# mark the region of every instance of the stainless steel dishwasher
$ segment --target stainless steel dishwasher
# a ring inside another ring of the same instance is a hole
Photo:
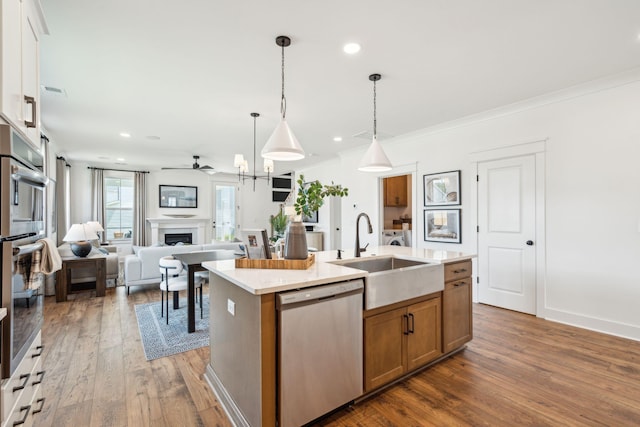
[[[279,385],[279,418],[281,427],[296,427],[307,423],[359,397],[363,392],[363,334],[362,329],[363,279],[353,280],[279,294],[277,304],[279,315]]]

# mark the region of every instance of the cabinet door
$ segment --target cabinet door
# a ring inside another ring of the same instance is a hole
[[[404,361],[406,357],[406,343],[405,339],[406,325],[405,319],[406,309],[400,308],[364,319],[365,351],[365,391],[370,391],[391,381],[401,376],[405,371]]]
[[[391,177],[384,180],[384,196],[385,206],[390,207],[402,207],[407,206],[408,199],[407,194],[407,176],[398,176],[396,177]]]
[[[30,2],[24,1],[22,13],[22,111],[20,127],[26,134],[35,147],[40,147],[39,112],[39,44],[39,35],[35,20],[35,12],[32,7]],[[27,103],[24,97],[29,97],[33,100]],[[27,126],[26,122],[32,122],[33,126]]]
[[[0,0],[1,12],[0,10],[1,23],[0,27],[2,43],[0,50],[1,54],[1,65],[2,69],[0,73],[2,80],[0,84],[0,90],[2,94],[2,115],[16,126],[19,126],[19,120],[21,116],[22,100],[21,52],[21,4],[20,0]]]
[[[454,350],[472,339],[472,318],[471,295],[471,277],[466,278],[446,283],[443,295],[443,347],[445,354]]]
[[[409,317],[409,334],[407,340],[407,367],[408,371],[415,369],[437,358],[442,354],[441,335],[441,299],[438,297],[419,303],[412,305],[407,308],[407,314]]]

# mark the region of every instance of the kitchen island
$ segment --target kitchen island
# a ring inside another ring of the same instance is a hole
[[[277,298],[282,292],[367,279],[369,272],[336,264],[336,262],[349,262],[353,254],[343,252],[341,261],[336,259],[337,251],[316,252],[316,262],[307,270],[271,270],[235,268],[234,260],[206,262],[202,265],[210,271],[210,337],[211,359],[204,375],[235,425],[275,426],[279,417],[277,404],[279,363],[283,356],[279,352],[278,336],[279,332]],[[384,306],[362,311],[362,326],[364,330],[362,372],[358,373],[364,380],[362,385],[363,395],[374,392],[381,387],[460,349],[472,337],[470,308],[471,292],[471,259],[474,255],[457,252],[390,246],[370,247],[361,257],[366,259],[391,256],[425,261],[432,264],[443,265],[442,285],[439,291]]]

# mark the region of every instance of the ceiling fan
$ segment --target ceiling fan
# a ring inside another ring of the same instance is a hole
[[[164,167],[160,169],[165,170],[198,170],[206,173],[211,175],[216,173],[216,172],[212,166],[206,165],[200,166],[197,160],[201,157],[197,155],[193,155],[194,163],[193,163],[191,168],[183,167]]]

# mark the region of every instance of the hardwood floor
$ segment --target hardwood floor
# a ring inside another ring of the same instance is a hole
[[[520,426],[524,425],[539,426],[581,425],[590,426],[640,426],[640,343],[542,320],[535,317],[481,305],[474,305],[474,339],[465,350],[354,406],[340,411],[317,424],[327,426]],[[143,354],[133,305],[159,299],[156,289],[136,290],[127,298],[124,288],[108,289],[105,298],[92,298],[90,292],[74,294],[68,303],[55,303],[55,297],[47,297],[43,330],[46,402],[39,426],[230,426],[223,410],[208,388],[202,376],[209,357],[208,347],[148,362]]]

